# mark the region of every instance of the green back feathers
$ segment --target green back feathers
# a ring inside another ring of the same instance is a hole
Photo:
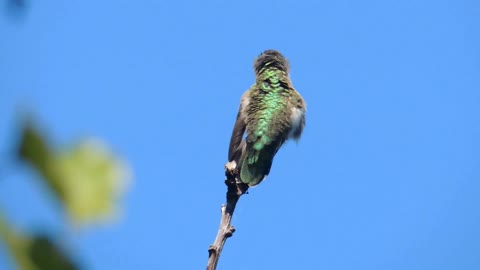
[[[248,113],[251,117],[247,127],[247,143],[253,143],[253,148],[260,151],[264,145],[268,145],[279,136],[279,132],[289,124],[289,118],[287,106],[288,98],[288,87],[283,84],[281,79],[285,80],[286,74],[282,74],[283,72],[275,68],[272,68],[265,71],[258,80],[251,90],[250,99],[250,104]]]
[[[289,67],[288,61],[278,52],[273,50],[267,50],[260,55],[255,61],[254,68],[256,75],[256,82],[248,92],[249,101],[246,110],[246,146],[245,151],[240,160],[240,179],[250,186],[258,185],[269,172],[275,155],[278,150],[286,139],[286,131],[290,126],[291,113],[288,104],[292,89],[288,75]]]

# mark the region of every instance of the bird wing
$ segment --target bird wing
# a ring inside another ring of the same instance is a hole
[[[235,161],[237,165],[245,147],[245,141],[242,141],[243,137],[246,127],[246,108],[249,102],[248,91],[246,91],[242,96],[235,124],[232,133],[229,147],[228,158],[228,162]]]

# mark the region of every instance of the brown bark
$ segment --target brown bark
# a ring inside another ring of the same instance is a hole
[[[235,228],[231,225],[231,221],[237,203],[241,195],[245,194],[248,189],[248,185],[236,180],[236,175],[237,175],[235,171],[230,171],[227,167],[226,172],[227,179],[224,181],[227,186],[226,203],[221,206],[221,219],[220,224],[215,241],[208,249],[209,255],[208,261],[206,269],[209,270],[215,270],[222,250],[227,238],[231,237],[235,231]]]

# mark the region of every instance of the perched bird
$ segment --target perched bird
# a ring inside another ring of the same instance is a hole
[[[252,87],[243,94],[230,142],[228,157],[227,169],[236,171],[238,175],[237,179],[249,186],[254,186],[260,183],[269,173],[275,155],[285,141],[290,138],[298,140],[302,133],[305,123],[306,104],[301,96],[294,88],[289,77],[289,64],[286,58],[276,50],[266,50],[255,59],[254,68],[256,80]]]

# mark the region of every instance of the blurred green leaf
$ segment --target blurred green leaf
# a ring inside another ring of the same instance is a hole
[[[61,182],[61,176],[57,175],[57,171],[55,170],[53,161],[54,155],[50,146],[46,139],[38,130],[38,129],[30,119],[24,122],[22,130],[18,154],[20,158],[31,164],[47,182],[54,192],[61,197],[62,192],[58,182]]]
[[[31,121],[26,121],[23,126],[21,142],[19,149],[19,156],[24,159],[32,163],[37,165],[37,169],[38,169],[43,173],[46,169],[47,160],[50,155],[50,151],[46,141],[43,137],[37,130]]]
[[[0,236],[15,260],[19,269],[26,270],[50,270],[54,269],[63,270],[74,270],[78,268],[68,256],[64,252],[61,248],[57,246],[46,236],[36,236],[32,237],[24,235],[14,230],[5,220],[2,214],[0,212]]]
[[[64,270],[73,270],[78,269],[73,263],[60,248],[55,245],[48,237],[41,235],[43,236],[37,236],[33,238],[28,246],[28,254],[30,259],[37,269],[42,269],[49,270],[53,269]]]
[[[124,191],[129,175],[125,165],[111,153],[105,145],[96,140],[90,139],[80,143],[55,157],[55,165],[58,175],[62,176],[61,186],[64,193],[64,199],[70,214],[74,221],[78,223],[82,223],[97,219],[112,217],[117,211],[117,201]]]
[[[84,224],[92,221],[109,219],[117,213],[117,203],[124,191],[130,175],[126,165],[121,162],[109,149],[106,145],[97,140],[91,139],[85,140],[63,151],[55,151],[31,122],[26,122],[22,133],[22,137],[19,149],[19,156],[33,166],[42,176],[57,197],[63,202],[71,220],[78,224]]]

